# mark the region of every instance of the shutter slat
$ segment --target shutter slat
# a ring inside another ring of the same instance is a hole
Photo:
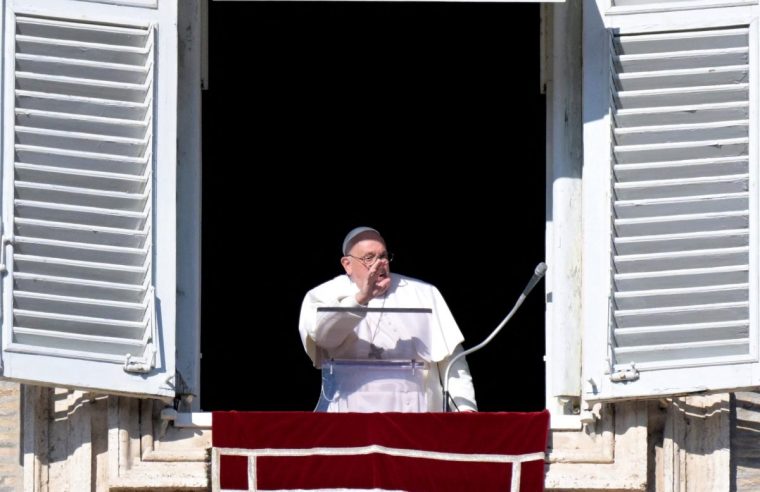
[[[119,155],[136,158],[142,157],[148,149],[148,138],[132,138],[86,133],[71,132],[29,127],[20,127],[16,127],[17,143],[22,145],[41,146],[49,146],[62,149],[86,152],[94,152],[105,154]]]
[[[110,246],[99,244],[92,244],[18,236],[14,242],[14,252],[30,256],[40,256],[63,259],[68,259],[120,265],[137,266],[145,265],[149,251],[148,247],[138,248],[133,248]]]
[[[107,319],[52,313],[46,313],[14,309],[14,317],[17,326],[34,329],[40,329],[59,332],[64,336],[68,334],[82,334],[100,336],[118,337],[123,339],[142,340],[147,327],[145,323]]]
[[[60,19],[53,19],[38,17],[19,16],[16,20],[16,32],[21,35],[72,41],[77,42],[95,43],[99,45],[132,46],[139,48],[145,46],[148,34],[144,28],[139,28],[101,24],[97,25],[67,21]]]
[[[665,179],[676,179],[722,175],[748,174],[748,158],[729,157],[720,159],[698,159],[675,161],[653,162],[634,164],[618,164],[613,166],[614,175],[618,183],[633,181],[655,181]]]
[[[76,297],[92,299],[118,301],[136,303],[143,302],[147,292],[147,285],[127,284],[121,284],[110,282],[103,282],[86,279],[76,279],[16,272],[14,276],[14,288],[20,290],[69,297]]]
[[[749,319],[744,320],[712,323],[692,323],[685,325],[653,326],[654,327],[616,329],[614,333],[616,339],[626,346],[656,345],[660,344],[693,342],[725,339],[734,340],[748,337],[749,329]]]
[[[703,67],[691,69],[684,69],[638,72],[619,74],[615,77],[615,83],[618,89],[626,91],[694,87],[709,85],[722,85],[744,83],[749,81],[749,65],[731,65],[716,67]]]
[[[749,62],[749,49],[745,46],[741,47],[720,48],[653,53],[649,53],[614,56],[613,61],[619,71],[628,72],[686,69],[702,67],[737,66],[746,66]]]
[[[714,85],[655,89],[630,91],[622,90],[613,95],[616,105],[616,110],[638,108],[653,108],[669,106],[679,106],[693,104],[711,104],[748,101],[749,83],[740,83],[738,84]]]
[[[150,232],[146,221],[142,229],[103,227],[89,225],[41,220],[29,218],[16,218],[14,224],[17,236],[26,236],[47,239],[54,239],[64,241],[80,242],[132,248],[143,248]]]
[[[120,85],[125,83],[142,85],[146,83],[149,72],[149,67],[84,60],[76,60],[52,56],[17,54],[16,59],[16,69],[21,73],[49,74],[61,77],[102,81],[107,82],[114,82]]]
[[[133,194],[143,194],[149,177],[123,174],[48,166],[21,163],[17,162],[14,167],[16,171],[16,179],[25,182],[38,182],[71,188],[76,186],[84,188]]]
[[[738,284],[717,286],[713,285],[701,287],[674,289],[661,289],[637,291],[616,292],[614,296],[615,306],[619,309],[627,310],[638,309],[695,305],[709,304],[711,302],[740,302],[747,298],[749,285],[745,284]]]
[[[621,219],[656,216],[677,215],[692,213],[703,213],[733,211],[742,211],[748,209],[749,193],[743,193],[721,194],[713,195],[681,196],[656,199],[626,200],[618,200],[615,205],[615,216]]]
[[[25,218],[57,222],[66,222],[76,224],[123,229],[144,229],[148,216],[148,212],[137,212],[120,210],[116,211],[100,208],[68,205],[64,204],[59,205],[48,203],[23,200],[15,200],[14,203],[18,216]]]
[[[17,51],[31,55],[54,56],[73,59],[84,59],[102,62],[140,66],[146,65],[150,59],[150,47],[134,47],[53,39],[21,35],[16,35]]]
[[[19,272],[26,273],[92,280],[128,284],[142,284],[146,278],[148,271],[147,267],[118,265],[103,263],[53,258],[18,254],[14,254],[14,264]]]
[[[54,76],[21,72],[16,72],[16,85],[18,89],[28,91],[36,91],[75,96],[86,96],[110,100],[124,100],[134,102],[144,102],[146,97],[150,95],[148,91],[150,85],[146,85],[101,81],[90,79],[79,79],[71,77]]]
[[[682,233],[705,231],[730,230],[748,227],[749,211],[735,211],[678,215],[625,219],[618,219],[614,221],[614,229],[618,237],[655,235],[659,234]]]
[[[617,309],[613,315],[618,328],[695,323],[704,322],[715,322],[747,319],[749,315],[749,301],[743,302],[732,302],[701,305],[678,306],[625,310]]]
[[[711,340],[669,344],[662,346],[658,345],[640,346],[633,346],[620,349],[620,353],[629,354],[644,354],[647,352],[653,352],[675,350],[706,348],[726,346],[748,345],[749,340],[746,338],[739,338],[722,341]],[[715,356],[721,354],[715,354]]]
[[[145,139],[148,127],[148,122],[122,119],[97,117],[86,115],[76,115],[31,109],[20,109],[16,108],[16,123],[20,126],[87,134],[98,134],[106,136],[122,137],[138,139]]]
[[[744,283],[748,282],[750,268],[746,265],[732,265],[734,266],[707,268],[698,268],[686,270],[671,270],[654,272],[619,274],[613,274],[613,280],[616,291],[665,289],[674,288],[681,288]]]
[[[619,55],[647,54],[678,51],[731,48],[748,46],[749,40],[749,28],[739,28],[712,30],[667,32],[654,34],[635,34],[615,37],[613,41],[615,52]]]
[[[712,249],[720,247],[735,247],[749,245],[749,232],[745,229],[730,229],[722,231],[711,231],[654,235],[619,237],[614,239],[614,251],[618,254],[634,254],[657,253],[672,251],[688,251],[694,249]]]
[[[132,157],[104,154],[105,153],[75,151],[42,146],[17,145],[15,147],[17,160],[23,163],[56,166],[77,169],[91,170],[138,175],[144,175],[151,156],[150,152],[142,157]]]
[[[81,29],[74,35],[78,37],[68,39],[55,36],[51,31],[48,35],[30,35],[21,33],[21,31],[17,31],[15,38],[18,45],[18,50],[16,54],[35,54],[32,49],[26,50],[25,45],[37,45],[52,50],[67,47],[73,47],[81,51],[90,51],[94,53],[99,50],[111,52],[130,53],[148,55],[150,52],[150,47],[148,42],[147,33],[145,32],[133,39],[136,43],[133,47],[128,44],[123,44],[108,42],[93,42],[81,39],[77,36],[83,31]],[[98,61],[103,61],[95,57],[84,56],[83,58]],[[64,56],[64,58],[77,59],[77,56]],[[136,65],[145,65],[147,61],[143,60]],[[79,52],[79,56],[84,55]]]
[[[748,131],[749,123],[747,119],[737,121],[722,121],[692,124],[682,124],[647,126],[639,126],[616,129],[614,135],[616,143],[620,145],[637,145],[656,144],[672,142],[683,142],[709,140],[724,140],[745,137]]]
[[[624,364],[636,362],[638,368],[640,363],[657,362],[664,360],[679,361],[684,364],[695,359],[702,359],[740,356],[749,354],[749,339],[711,341],[657,345],[641,347],[628,347],[619,349],[617,358],[618,364]]]
[[[148,196],[148,192],[138,193],[127,193],[84,188],[78,188],[56,185],[16,181],[18,202],[37,202],[58,203],[66,205],[105,209],[117,209],[127,211],[138,212],[145,209]]]
[[[617,145],[614,149],[616,163],[629,164],[667,160],[739,157],[746,156],[748,152],[749,138],[732,139],[686,142],[672,142],[656,144],[628,145]]]
[[[736,248],[725,248],[705,250],[677,251],[673,252],[631,255],[619,255],[613,257],[617,273],[621,274],[639,272],[647,272],[680,269],[706,268],[749,264],[749,247],[738,247]]]
[[[711,176],[644,181],[632,181],[615,183],[614,188],[617,200],[622,201],[655,198],[661,198],[691,196],[702,196],[720,193],[743,193],[747,191],[749,174],[727,174],[720,176]]]
[[[86,351],[116,356],[135,351],[139,352],[142,344],[142,340],[133,340],[110,337],[78,334],[70,334],[63,336],[58,332],[53,331],[20,327],[16,327],[15,331],[18,344],[38,347],[47,347],[66,350],[74,350],[78,352]],[[111,358],[114,362],[118,362],[118,358]]]
[[[93,299],[61,296],[16,290],[14,294],[14,304],[17,309],[28,311],[83,316],[87,317],[139,322],[145,320],[147,305],[114,301],[106,301]]]
[[[49,93],[36,91],[15,90],[16,107],[31,110],[37,110],[76,115],[81,115],[141,121],[149,116],[148,110],[150,106],[150,101],[137,102],[109,100],[100,98]]]
[[[614,117],[619,127],[647,126],[703,123],[749,119],[749,107],[747,101],[736,101],[736,102],[705,104],[694,104],[682,106],[674,106],[622,109],[615,111]]]

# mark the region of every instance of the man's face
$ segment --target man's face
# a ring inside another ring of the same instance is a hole
[[[378,274],[378,281],[390,275],[388,256],[385,244],[380,237],[373,233],[367,233],[366,236],[361,235],[359,239],[351,248],[348,255],[344,257],[342,263],[346,272],[352,279],[355,283],[360,284],[365,281],[369,273],[370,269],[375,268]]]

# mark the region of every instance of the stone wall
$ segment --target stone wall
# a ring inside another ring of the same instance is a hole
[[[0,492],[17,492],[22,490],[23,483],[20,448],[21,425],[20,418],[20,384],[0,381]]]
[[[170,406],[158,400],[132,398],[57,388],[25,386],[23,393],[23,439],[24,459],[23,478],[25,490],[44,492],[77,492],[85,490],[97,492],[136,490],[169,491],[201,491],[209,488],[209,455],[211,431],[209,427],[176,427],[170,420],[174,412]]]

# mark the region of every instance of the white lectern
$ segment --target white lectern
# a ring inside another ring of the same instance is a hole
[[[365,360],[330,360],[322,363],[322,389],[316,411],[344,412],[423,412],[428,410],[427,400],[428,396],[425,381],[428,375],[429,367],[427,363],[413,360],[386,360],[369,359]]]

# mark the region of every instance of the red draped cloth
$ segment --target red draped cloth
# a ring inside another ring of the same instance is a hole
[[[369,490],[421,492],[444,491],[493,491],[524,492],[542,491],[544,479],[544,454],[547,440],[549,413],[545,411],[523,413],[345,413],[279,412],[214,412],[212,430],[214,473],[213,490]]]

